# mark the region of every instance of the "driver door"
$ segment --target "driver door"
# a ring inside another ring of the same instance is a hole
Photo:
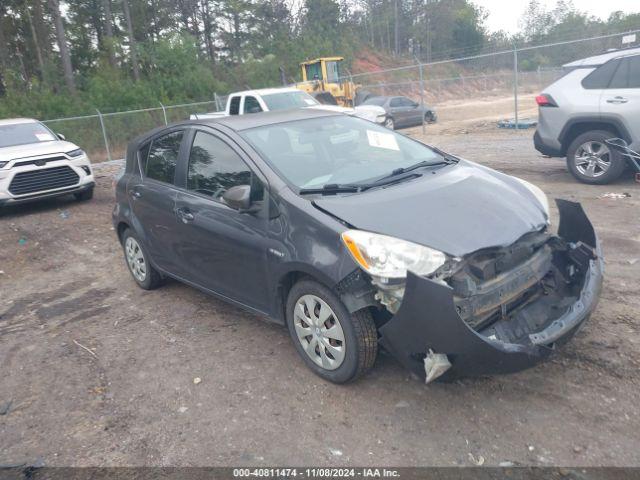
[[[210,130],[192,130],[189,140],[192,144],[182,166],[181,177],[182,186],[176,198],[175,209],[179,234],[176,251],[184,279],[199,286],[262,311],[267,311],[269,303],[266,286],[267,276],[267,220],[266,209],[252,213],[242,213],[226,205],[221,197],[230,186],[251,185],[251,198],[254,203],[264,202],[264,184],[244,159],[244,154],[228,137]]]

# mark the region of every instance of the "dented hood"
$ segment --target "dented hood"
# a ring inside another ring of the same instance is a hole
[[[544,209],[530,190],[514,178],[468,161],[461,160],[458,164],[422,170],[423,174],[420,178],[355,194],[320,197],[313,202],[317,207],[343,220],[356,228],[399,238],[434,248],[454,256],[461,256],[484,248],[510,245],[526,233],[539,230],[546,225],[547,219]]]

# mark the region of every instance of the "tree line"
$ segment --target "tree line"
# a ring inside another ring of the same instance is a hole
[[[247,87],[256,88],[299,79],[298,62],[321,55],[343,55],[349,69],[353,60],[367,52],[385,56],[390,63],[405,64],[414,60],[429,61],[468,55],[511,47],[515,43],[540,43],[640,28],[640,14],[615,12],[604,22],[576,9],[570,1],[560,0],[553,10],[545,10],[537,0],[532,0],[522,19],[522,30],[513,36],[504,32],[489,32],[486,27],[487,12],[469,0],[1,0],[0,9],[0,116],[21,115],[48,117],[80,114],[97,107],[110,111],[134,108],[158,103],[210,99],[214,91],[220,93]],[[534,67],[549,61],[542,56],[525,59]]]

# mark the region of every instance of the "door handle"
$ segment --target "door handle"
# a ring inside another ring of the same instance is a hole
[[[135,199],[138,199],[142,197],[142,193],[140,191],[136,190],[130,190],[130,196]]]
[[[184,224],[189,223],[193,221],[195,217],[194,216],[188,209],[184,208],[179,208],[175,210],[175,211],[177,215]]]
[[[628,99],[620,96],[619,96],[614,97],[614,98],[606,100],[608,102],[606,103],[617,104],[623,104],[628,102]]]

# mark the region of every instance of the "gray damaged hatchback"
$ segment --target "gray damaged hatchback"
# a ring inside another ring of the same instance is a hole
[[[152,290],[168,276],[264,315],[287,326],[296,349],[308,367],[323,378],[338,383],[353,380],[372,367],[380,346],[425,381],[463,376],[515,372],[536,364],[577,331],[596,306],[602,283],[603,263],[595,231],[579,204],[556,199],[560,217],[557,234],[551,233],[547,200],[543,192],[532,184],[453,156],[363,120],[331,112],[294,110],[175,124],[155,130],[134,140],[128,147],[125,172],[117,184],[117,201],[112,217],[129,269],[140,287]]]

